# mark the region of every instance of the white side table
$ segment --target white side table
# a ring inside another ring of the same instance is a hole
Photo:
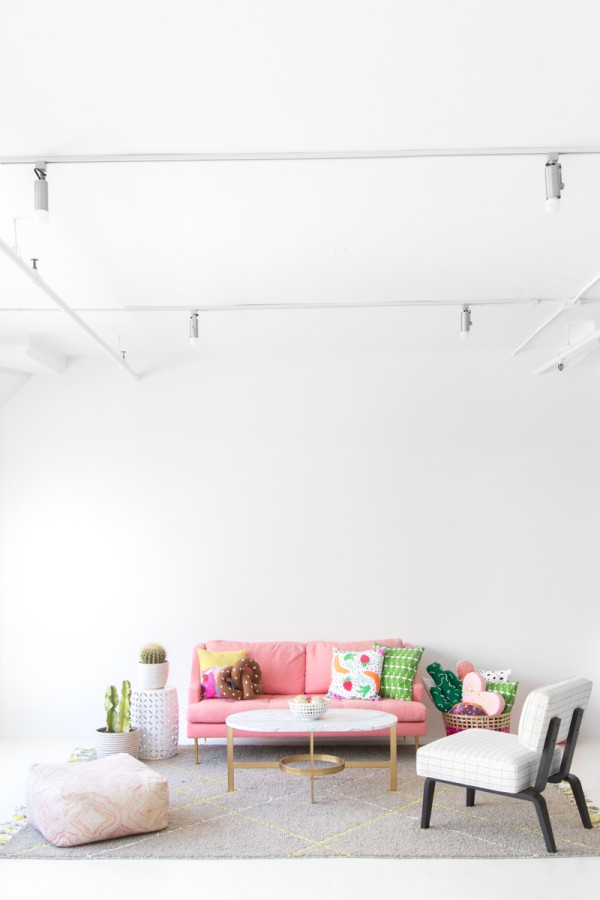
[[[176,755],[178,749],[179,729],[178,700],[176,687],[168,685],[164,688],[151,690],[133,688],[131,695],[131,724],[140,728],[139,759],[164,759]]]

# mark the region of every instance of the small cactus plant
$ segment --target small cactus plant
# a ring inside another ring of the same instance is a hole
[[[161,645],[157,643],[148,643],[141,648],[140,655],[140,662],[144,664],[163,664],[166,660],[166,649]]]
[[[106,714],[106,731],[109,733],[121,733],[131,731],[130,705],[131,693],[131,683],[127,680],[123,680],[122,686],[120,699],[116,686],[112,685],[106,688],[104,704]]]

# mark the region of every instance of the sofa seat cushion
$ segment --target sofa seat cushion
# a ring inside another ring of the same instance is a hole
[[[324,641],[311,641],[306,644],[306,684],[297,693],[301,692],[327,694],[331,680],[331,672],[333,653],[333,649],[337,648],[341,650],[356,651],[372,649],[375,642],[374,640],[344,642]],[[377,643],[387,647],[403,647],[403,640],[396,638],[390,638],[385,640],[377,640]]]
[[[424,722],[426,719],[426,708],[424,704],[419,702],[398,700],[389,698],[382,698],[378,701],[360,700],[341,700],[331,699],[329,709],[366,709],[390,713],[397,716],[399,722]]]
[[[192,723],[213,724],[223,724],[228,716],[238,712],[266,709],[288,709],[288,702],[297,695],[262,695],[255,700],[241,701],[230,701],[218,698],[203,700],[188,707],[188,721]],[[366,709],[392,713],[397,716],[399,722],[424,722],[426,718],[426,707],[421,703],[413,701],[404,701],[389,699],[377,701],[351,700],[332,700],[330,702],[330,709]]]
[[[516,735],[479,728],[473,728],[435,741],[419,749],[416,758],[417,775],[500,792],[515,793],[532,786],[535,782],[542,751],[530,750],[521,743]],[[561,748],[555,747],[551,769],[551,775],[560,769]]]
[[[263,695],[253,700],[232,701],[221,698],[207,699],[188,706],[188,721],[194,723],[223,724],[228,716],[235,713],[256,710],[268,709],[270,699],[268,695]]]
[[[305,669],[306,663],[305,644],[291,641],[269,642],[227,641],[215,640],[206,642],[206,649],[215,652],[234,650],[245,646],[247,656],[256,660],[261,668],[262,682],[265,694],[290,694],[294,696],[305,691]]]
[[[152,832],[168,827],[168,780],[128,754],[115,754],[96,760],[62,764],[37,764],[31,768],[28,780],[26,805],[29,822],[54,846],[68,847],[140,833]]]

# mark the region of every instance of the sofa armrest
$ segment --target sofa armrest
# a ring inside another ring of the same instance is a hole
[[[413,685],[412,698],[414,701],[423,702],[424,693],[424,689],[422,681],[418,678],[415,678]]]
[[[188,705],[190,705],[199,702],[201,699],[200,686],[199,682],[190,682],[188,689]]]

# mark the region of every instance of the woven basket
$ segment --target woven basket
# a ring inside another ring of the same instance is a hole
[[[327,699],[319,703],[298,703],[292,700],[288,702],[290,710],[295,717],[308,720],[321,718],[326,712],[330,703]]]
[[[504,713],[496,716],[476,715],[464,715],[448,713],[442,713],[446,734],[451,735],[467,729],[480,728],[508,733],[510,730],[510,725],[511,713]]]

